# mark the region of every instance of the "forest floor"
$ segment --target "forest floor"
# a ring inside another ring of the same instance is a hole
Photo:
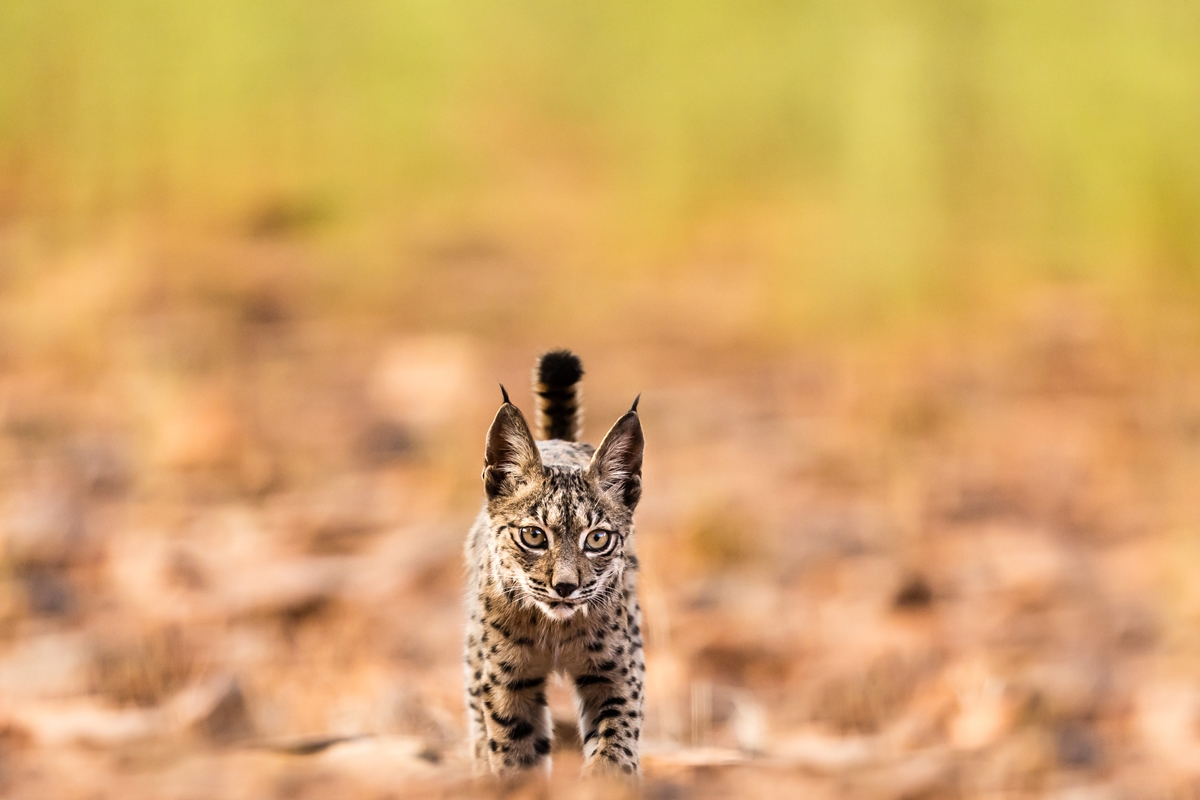
[[[242,267],[262,254],[217,253],[225,272],[110,269],[102,257],[58,266],[0,289],[5,335],[0,366],[0,788],[9,798],[213,798],[584,796],[565,687],[551,693],[561,737],[550,782],[503,788],[474,780],[466,763],[460,665],[464,535],[479,506],[482,441],[504,382],[527,413],[533,404],[523,386],[539,350],[569,345],[584,357],[588,441],[596,442],[639,391],[647,444],[644,500],[637,514],[648,680],[642,792],[648,797],[1200,797],[1200,351],[1139,331],[1085,289],[1037,286],[986,319],[850,341],[810,338],[800,344],[728,335],[704,315],[730,298],[719,291],[625,309],[611,329],[565,341],[524,320],[535,308],[504,307],[500,294],[521,279],[486,266],[434,270],[407,287],[411,307],[387,321],[314,306],[276,271]]]

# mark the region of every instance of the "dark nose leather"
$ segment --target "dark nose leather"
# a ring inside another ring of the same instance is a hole
[[[562,582],[554,584],[553,587],[559,596],[565,599],[574,591],[578,588],[578,584]]]

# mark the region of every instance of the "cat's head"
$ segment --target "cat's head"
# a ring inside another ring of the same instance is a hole
[[[536,443],[521,411],[505,399],[488,433],[483,478],[487,495],[492,567],[501,584],[554,619],[566,619],[605,601],[614,592],[621,592],[627,549],[633,530],[633,513],[641,494],[641,474],[644,440],[636,404],[615,423],[593,454],[587,446],[554,442]],[[578,463],[544,464],[542,448],[571,447]]]

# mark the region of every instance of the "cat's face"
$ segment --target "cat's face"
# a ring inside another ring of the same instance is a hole
[[[516,585],[528,600],[553,618],[565,619],[619,588],[625,564],[625,546],[633,530],[630,511],[604,497],[581,470],[557,467],[546,468],[544,478],[528,492],[499,504],[492,516],[493,548],[503,584]]]
[[[554,619],[566,619],[604,601],[612,592],[621,591],[621,580],[626,564],[626,549],[633,532],[633,510],[639,498],[642,445],[641,425],[635,412],[627,413],[613,428],[586,466],[545,465],[518,409],[508,404],[502,407],[489,434],[484,474],[491,531],[490,544],[494,575],[504,587]]]

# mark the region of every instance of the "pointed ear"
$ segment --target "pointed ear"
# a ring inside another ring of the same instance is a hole
[[[632,510],[638,503],[641,493],[641,474],[644,446],[644,438],[638,414],[632,409],[619,419],[606,435],[596,451],[588,468],[588,474],[596,480],[603,491],[612,495]]]
[[[485,450],[485,464],[482,475],[487,496],[491,498],[512,493],[524,483],[541,475],[543,467],[540,455],[524,416],[516,406],[506,402],[500,408],[487,434]]]

